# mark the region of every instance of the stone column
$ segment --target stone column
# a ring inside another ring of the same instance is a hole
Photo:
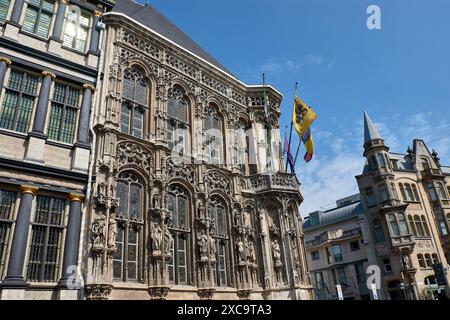
[[[11,248],[11,252],[9,258],[7,274],[1,285],[3,290],[2,293],[2,300],[4,297],[4,289],[26,289],[27,283],[23,276],[23,270],[27,245],[31,212],[32,204],[34,198],[37,192],[38,188],[27,186],[21,186],[20,190],[21,194],[21,199],[17,219],[15,225],[13,238]]]
[[[58,6],[57,12],[55,20],[53,32],[51,38],[52,40],[56,41],[61,42],[62,30],[63,25],[65,16],[66,9],[68,2],[68,0],[60,0]]]
[[[90,42],[89,53],[92,54],[96,54],[98,53],[99,45],[99,37],[100,33],[98,27],[97,27],[100,17],[103,14],[99,11],[94,11],[93,16],[93,20],[91,33]]]
[[[88,167],[90,150],[90,146],[88,140],[89,121],[91,109],[92,94],[95,89],[93,85],[89,84],[85,84],[83,87],[84,91],[82,101],[81,111],[79,117],[78,130],[77,137],[77,141],[74,146],[74,149],[72,161],[72,170],[87,173]]]
[[[44,132],[45,124],[46,121],[49,102],[50,91],[53,79],[56,77],[54,73],[47,71],[43,71],[42,73],[43,77],[44,75],[40,90],[36,109],[36,113],[34,119],[31,135],[46,139],[47,137]]]
[[[24,4],[25,0],[16,0],[13,7],[9,21],[11,23],[17,26],[19,26],[20,19],[21,17]]]
[[[76,145],[82,147],[89,148],[88,139],[89,118],[90,114],[91,108],[92,95],[95,90],[94,86],[90,84],[83,84],[83,94],[81,110],[79,118],[78,131],[77,136],[77,140]]]
[[[62,277],[59,282],[59,289],[65,289],[78,290],[80,285],[76,276],[76,271],[78,256],[79,242],[80,238],[81,222],[82,213],[81,212],[82,203],[84,196],[76,194],[69,194],[70,205],[67,229],[65,240],[63,261],[62,270]]]
[[[11,60],[7,58],[4,57],[0,57],[0,93],[2,89],[4,84],[5,75],[9,65],[11,64]]]

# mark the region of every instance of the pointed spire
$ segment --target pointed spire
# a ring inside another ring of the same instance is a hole
[[[378,139],[382,139],[377,129],[366,111],[364,111],[364,141],[365,143],[369,141]]]

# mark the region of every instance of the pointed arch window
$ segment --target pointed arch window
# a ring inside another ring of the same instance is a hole
[[[119,199],[119,205],[116,210],[117,229],[116,240],[116,251],[113,257],[113,276],[116,281],[131,282],[142,282],[142,259],[143,253],[142,236],[142,232],[144,224],[143,216],[144,208],[144,185],[138,177],[128,171],[120,175],[117,184],[117,192]]]
[[[189,136],[190,128],[189,105],[185,95],[181,88],[177,86],[169,89],[168,92],[167,113],[168,117],[167,124],[167,140],[169,148],[176,150],[182,156],[186,154],[190,154]]]
[[[126,70],[124,74],[122,99],[121,118],[121,132],[128,134],[141,139],[145,136],[143,134],[144,130],[144,119],[147,109],[148,109],[149,83],[140,69],[136,68],[131,68]]]
[[[212,198],[209,207],[209,211],[214,227],[212,228],[211,237],[213,238],[213,242],[215,254],[215,264],[212,265],[214,279],[216,286],[226,286],[229,284],[228,277],[228,267],[227,262],[229,255],[228,247],[229,239],[226,216],[226,207],[224,203],[218,196]]]
[[[172,214],[172,222],[169,228],[172,234],[173,238],[171,250],[171,256],[168,264],[169,276],[169,282],[176,284],[187,285],[190,281],[190,243],[190,221],[190,197],[185,189],[175,185],[170,187],[168,195],[168,209]]]
[[[428,159],[424,157],[422,158],[421,159],[421,163],[424,171],[425,170],[430,169],[430,163]]]
[[[204,122],[205,134],[205,156],[207,161],[213,164],[220,165],[223,161],[223,154],[224,142],[223,135],[222,120],[214,106],[210,105],[207,110],[206,115]]]

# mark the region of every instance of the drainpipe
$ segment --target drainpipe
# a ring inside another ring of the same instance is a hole
[[[83,208],[82,221],[80,233],[80,243],[78,255],[77,276],[80,280],[81,288],[84,288],[84,279],[82,273],[81,267],[83,256],[83,247],[85,228],[87,210],[90,204],[90,200],[92,191],[91,188],[95,157],[96,149],[96,142],[97,138],[94,129],[94,120],[96,117],[97,107],[96,109],[97,99],[99,93],[101,77],[104,61],[104,52],[102,43],[103,41],[103,33],[105,29],[105,25],[103,22],[99,21],[96,27],[100,29],[99,36],[99,55],[96,84],[96,94],[93,95],[89,123],[89,131],[92,136],[90,147],[91,149],[89,166],[88,167],[88,180],[85,199]]]

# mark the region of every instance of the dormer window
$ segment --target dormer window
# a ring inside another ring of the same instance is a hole
[[[430,163],[428,159],[426,158],[421,158],[421,163],[424,171],[425,170],[430,169]]]

